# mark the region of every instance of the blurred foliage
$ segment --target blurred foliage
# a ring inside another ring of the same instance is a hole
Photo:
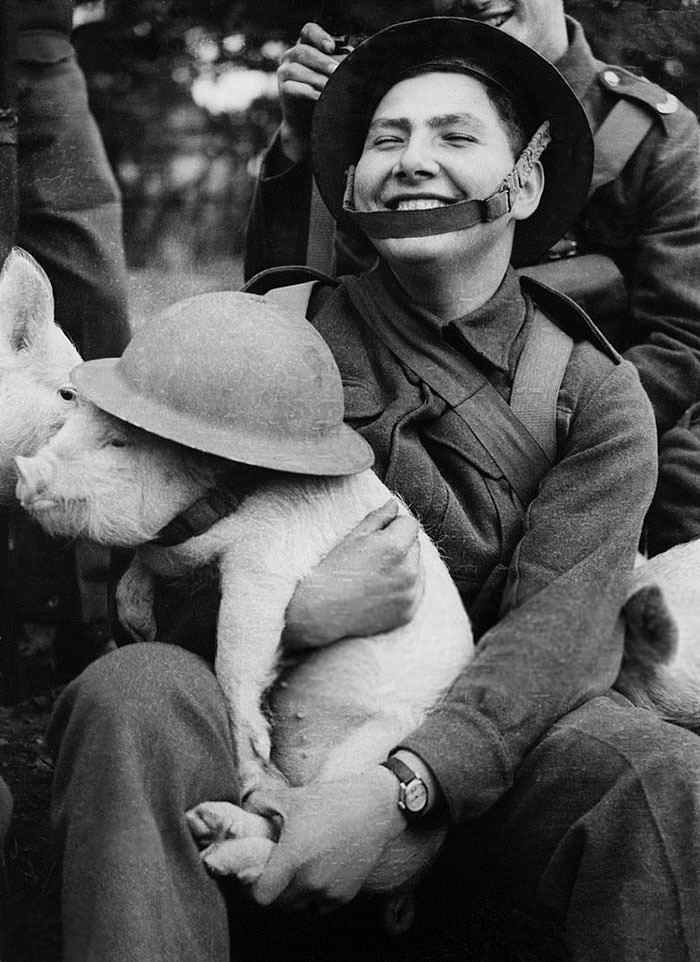
[[[700,0],[568,0],[565,4],[567,11],[581,21],[596,53],[603,60],[629,67],[674,93],[697,114],[700,107]]]
[[[74,41],[89,84],[91,103],[123,191],[127,253],[131,265],[177,268],[185,262],[193,264],[240,254],[244,241],[244,228],[260,157],[279,120],[274,74],[282,51],[293,42],[302,24],[314,18],[333,33],[349,34],[352,41],[394,21],[431,14],[431,0],[397,0],[371,3],[367,0],[103,0],[79,3],[78,7],[104,9],[105,20],[83,24],[74,31]],[[675,93],[696,112],[700,104],[700,0],[566,0],[567,11],[582,21],[597,56],[609,62],[627,65]]]

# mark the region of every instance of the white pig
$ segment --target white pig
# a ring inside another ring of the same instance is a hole
[[[70,372],[81,360],[76,349],[54,321],[54,306],[51,285],[43,270],[27,252],[15,247],[8,255],[0,273],[0,504],[9,504],[14,501],[16,478],[15,456],[33,454],[64,422],[75,404],[75,392],[70,382]]]
[[[620,674],[615,686],[636,705],[653,710],[667,720],[700,733],[700,539],[676,546],[638,565],[634,570],[629,596],[624,609],[626,625],[625,653]]]
[[[76,413],[33,459],[19,458],[17,494],[26,510],[51,534],[85,538],[116,546],[137,546],[135,559],[118,588],[119,617],[135,637],[149,641],[156,635],[152,609],[154,576],[169,578],[210,564],[219,567],[221,595],[215,670],[229,707],[244,798],[259,786],[269,787],[271,742],[260,699],[278,675],[280,642],[286,608],[299,580],[370,511],[387,502],[391,493],[371,470],[340,478],[312,477],[250,468],[199,453],[136,428],[80,399]],[[276,692],[273,759],[292,784],[337,777],[377,764],[402,737],[418,725],[473,655],[471,628],[454,584],[434,544],[421,529],[419,536],[426,589],[410,624],[375,637],[349,639],[305,655]],[[200,805],[189,817],[194,833],[210,845],[202,855],[210,870],[252,880],[262,869],[273,845],[269,821],[226,802]],[[152,542],[160,529],[209,490],[221,484],[246,493],[237,509],[203,533],[171,548]],[[399,839],[367,883],[372,891],[390,890],[416,875],[433,853],[439,840],[432,832],[424,843]],[[233,839],[239,833],[258,837]]]

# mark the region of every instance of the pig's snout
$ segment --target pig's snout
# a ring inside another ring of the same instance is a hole
[[[35,456],[30,458],[19,456],[15,458],[18,475],[18,479],[16,487],[16,497],[24,508],[38,508],[45,504],[53,504],[53,500],[47,497],[47,492],[54,473],[54,467],[48,459],[39,456]]]

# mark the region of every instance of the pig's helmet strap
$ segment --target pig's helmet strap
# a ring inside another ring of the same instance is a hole
[[[493,194],[483,200],[471,199],[438,207],[420,210],[384,210],[361,212],[354,209],[354,185],[355,167],[351,165],[347,172],[346,188],[343,200],[343,214],[372,239],[431,236],[472,227],[478,224],[495,221],[511,210],[519,192],[527,181],[534,166],[551,139],[549,121],[543,121],[521,154],[511,172],[507,175]]]
[[[209,490],[200,498],[163,527],[152,540],[151,543],[169,547],[176,546],[204,533],[219,521],[235,512],[246,497],[247,491],[235,490],[226,486],[221,486]]]

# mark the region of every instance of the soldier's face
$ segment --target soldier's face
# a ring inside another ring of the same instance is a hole
[[[462,16],[488,23],[499,28],[532,47],[549,60],[555,62],[564,54],[567,44],[563,0],[433,0],[433,10],[436,15],[447,16]]]
[[[462,200],[488,197],[511,170],[515,159],[505,127],[483,84],[474,78],[460,74],[434,72],[401,81],[388,91],[375,111],[356,170],[354,201],[359,211],[416,210],[446,206]],[[375,242],[376,249],[390,262],[450,257],[450,252],[464,252],[475,246],[486,247],[502,235],[510,237],[513,226],[506,217],[495,223],[429,237],[391,238]]]

